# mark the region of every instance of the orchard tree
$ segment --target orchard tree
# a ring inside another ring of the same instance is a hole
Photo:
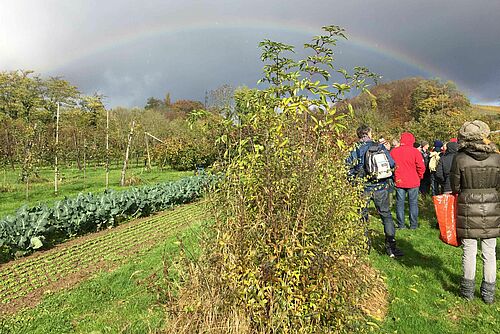
[[[34,71],[15,71],[11,72],[4,72],[0,73],[0,112],[8,116],[13,119],[22,118],[28,122],[32,119],[32,114],[39,108],[43,106],[43,80],[37,75],[33,75]]]
[[[60,77],[51,77],[44,81],[43,90],[44,106],[54,117],[57,109],[57,104],[66,106],[67,107],[75,107],[79,102],[80,97],[80,93],[76,86],[71,85],[68,81],[64,80]]]
[[[183,99],[175,101],[171,106],[171,109],[176,112],[181,113],[186,115],[191,112],[191,111],[200,109],[204,109],[204,107],[203,103],[199,101],[189,100],[181,100]]]
[[[89,114],[89,125],[94,128],[97,127],[98,120],[99,114],[104,113],[106,109],[103,102],[104,96],[101,94],[95,93],[89,96],[84,96],[81,101],[82,109]]]

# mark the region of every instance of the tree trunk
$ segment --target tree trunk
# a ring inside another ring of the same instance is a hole
[[[78,135],[76,130],[73,132],[74,144],[76,152],[76,160],[77,166],[79,171],[82,171],[81,154],[79,145],[78,140]]]
[[[13,143],[11,143],[11,134],[7,127],[6,132],[6,137],[9,160],[13,171],[15,170],[15,165],[14,154]]]
[[[135,124],[135,119],[132,123],[131,129],[128,137],[128,141],[126,149],[125,157],[123,167],[121,174],[121,178],[120,185],[123,186],[125,185],[125,177],[127,165],[129,157],[129,153],[133,135],[133,132]]]

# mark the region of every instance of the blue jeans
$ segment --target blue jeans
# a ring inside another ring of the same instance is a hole
[[[418,199],[419,189],[418,187],[412,188],[400,188],[396,187],[396,213],[398,228],[405,228],[405,208],[406,194],[408,194],[410,227],[410,228],[415,230],[418,226]]]
[[[390,209],[389,194],[389,189],[386,187],[382,188],[384,189],[372,190],[365,189],[365,196],[367,197],[367,201],[366,205],[363,209],[362,213],[364,221],[368,221],[368,205],[372,199],[378,212],[381,218],[384,228],[384,232],[386,237],[395,237],[395,227],[394,223]]]

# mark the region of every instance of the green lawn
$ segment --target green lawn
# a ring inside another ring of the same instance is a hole
[[[396,236],[399,247],[405,252],[405,256],[395,260],[387,257],[384,252],[383,245],[383,229],[379,219],[372,218],[371,226],[375,231],[374,248],[369,257],[374,266],[381,271],[386,278],[389,294],[390,309],[388,315],[384,322],[380,323],[380,333],[500,333],[500,295],[497,290],[496,303],[489,306],[483,303],[479,295],[479,287],[482,276],[482,263],[478,254],[478,271],[476,277],[476,300],[468,302],[459,297],[459,284],[462,273],[461,266],[461,260],[462,250],[445,244],[439,240],[439,231],[435,227],[436,223],[432,203],[429,199],[421,202],[420,208],[419,230],[398,230]],[[500,263],[497,262],[497,268],[500,268]]]
[[[86,193],[90,192],[95,193],[99,193],[105,191],[105,172],[102,167],[97,169],[93,168],[88,168],[84,179],[83,172],[75,168],[67,168],[61,170],[61,179],[58,196],[54,196],[54,174],[53,169],[49,168],[40,169],[39,174],[39,178],[30,184],[28,200],[26,197],[26,185],[19,182],[20,169],[13,171],[7,168],[0,171],[0,218],[6,215],[15,213],[18,208],[23,205],[33,206],[40,202],[46,203],[50,204],[65,197],[71,197],[76,195],[81,192]],[[126,179],[133,179],[137,181],[137,186],[169,181],[174,181],[193,174],[193,171],[183,172],[171,170],[161,170],[154,168],[148,172],[141,167],[134,167],[127,170]],[[121,168],[114,168],[110,170],[109,181],[110,188],[118,190],[127,188],[119,186],[121,173]]]

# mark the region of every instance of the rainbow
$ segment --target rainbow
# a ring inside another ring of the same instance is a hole
[[[259,20],[244,18],[236,18],[221,22],[202,19],[195,23],[172,22],[149,23],[129,31],[121,31],[109,34],[97,39],[89,46],[72,50],[64,59],[60,59],[53,67],[43,70],[50,73],[56,73],[61,69],[85,59],[91,58],[96,55],[140,41],[144,39],[190,32],[194,33],[210,29],[218,29],[222,30],[237,29],[268,31],[276,31],[303,35],[308,38],[321,33],[320,25],[312,25],[301,22],[296,22],[284,20]],[[349,44],[410,67],[428,78],[434,78],[439,77],[444,80],[451,79],[453,75],[448,75],[429,63],[423,61],[393,46],[384,45],[356,34],[352,34],[347,31]],[[463,84],[465,83],[454,80],[462,89],[466,89],[468,93],[474,93]]]

